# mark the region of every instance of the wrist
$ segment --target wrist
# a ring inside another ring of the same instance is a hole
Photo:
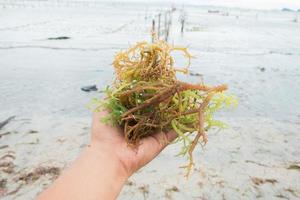
[[[98,161],[104,168],[105,166],[109,169],[107,173],[112,173],[117,179],[118,180],[124,183],[126,182],[130,175],[127,169],[124,164],[119,158],[113,148],[108,144],[104,142],[90,142],[92,143],[88,146],[86,151]]]

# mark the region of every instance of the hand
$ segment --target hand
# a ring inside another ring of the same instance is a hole
[[[118,195],[129,176],[155,158],[167,144],[176,138],[175,132],[163,133],[157,133],[152,136],[147,137],[141,140],[139,145],[135,148],[127,146],[122,130],[118,127],[113,127],[101,123],[101,118],[107,114],[107,112],[100,112],[94,114],[93,118],[91,144],[85,148],[73,164],[46,190],[39,195],[38,199],[43,200],[48,200],[55,199],[66,200],[70,199],[74,200],[89,199],[107,199],[109,200],[116,199]]]
[[[144,166],[153,159],[171,142],[178,136],[173,130],[167,133],[160,132],[142,139],[137,147],[132,147],[127,144],[124,138],[124,134],[120,127],[114,127],[105,124],[101,122],[101,118],[107,115],[107,111],[95,112],[93,118],[92,130],[91,147],[96,151],[100,151],[99,153],[105,152],[112,159],[116,159],[120,164],[124,173],[128,177],[139,169]]]

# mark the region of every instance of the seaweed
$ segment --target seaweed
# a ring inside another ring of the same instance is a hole
[[[189,74],[189,67],[193,57],[189,52],[187,48],[179,47],[171,45],[164,41],[155,39],[153,43],[141,42],[126,50],[117,53],[113,61],[116,77],[113,83],[106,88],[106,98],[103,100],[95,100],[96,105],[96,110],[103,109],[109,110],[110,114],[103,118],[102,121],[113,125],[117,125],[123,128],[125,139],[129,145],[134,147],[138,145],[140,140],[158,131],[167,132],[173,129],[179,135],[173,143],[182,143],[182,148],[178,155],[187,156],[189,160],[186,176],[188,176],[194,163],[193,156],[193,152],[198,143],[206,144],[208,140],[206,134],[208,130],[215,127],[224,129],[227,125],[220,121],[214,119],[214,113],[219,110],[237,103],[234,97],[223,92],[227,90],[227,85],[225,84],[214,86],[204,85],[204,82],[197,84],[188,83],[178,80],[176,73]],[[182,53],[187,60],[187,66],[180,68],[175,66],[174,58],[172,55],[175,51]]]
[[[72,39],[70,37],[66,36],[61,36],[57,37],[50,37],[46,39],[48,40],[63,40]]]

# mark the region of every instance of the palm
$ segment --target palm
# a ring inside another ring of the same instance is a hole
[[[158,155],[165,146],[170,142],[176,138],[176,133],[172,131],[166,134],[161,132],[148,137],[141,140],[140,144],[135,148],[129,147],[124,138],[123,131],[118,127],[113,127],[102,123],[100,119],[108,113],[103,111],[94,114],[93,120],[92,131],[92,143],[94,142],[100,144],[104,148],[110,152],[112,156],[115,156],[124,166],[127,172],[131,174],[149,162]]]

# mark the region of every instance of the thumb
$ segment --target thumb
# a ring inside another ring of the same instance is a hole
[[[138,150],[138,155],[140,163],[139,162],[140,166],[141,167],[145,165],[152,160],[169,144],[177,137],[177,133],[176,132],[172,130],[172,131],[166,133],[162,132],[157,133],[153,135],[147,137],[141,140],[141,143]]]

